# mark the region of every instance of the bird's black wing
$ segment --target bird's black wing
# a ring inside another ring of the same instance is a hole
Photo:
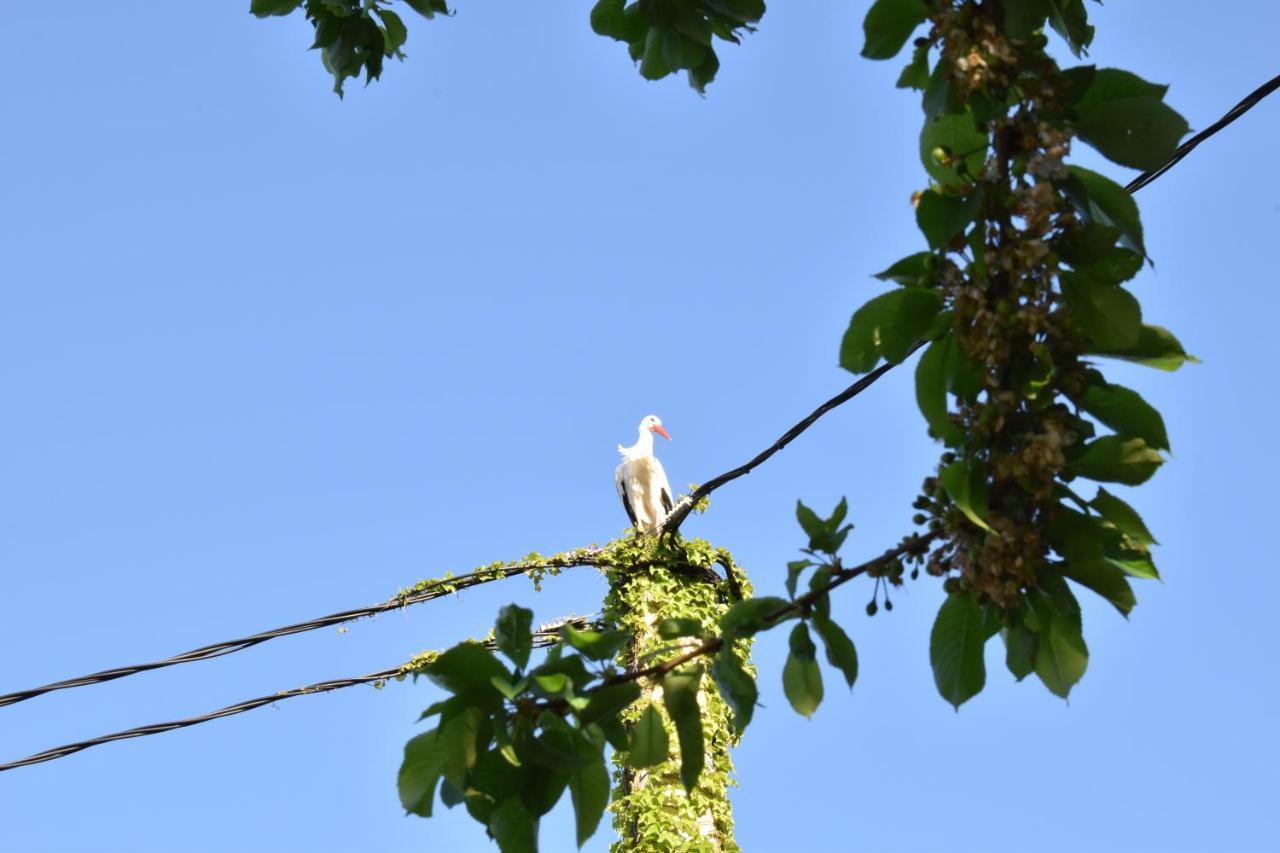
[[[634,528],[638,523],[637,517],[634,511],[625,485],[620,483],[618,486],[618,492],[623,504],[625,510],[630,520]]]

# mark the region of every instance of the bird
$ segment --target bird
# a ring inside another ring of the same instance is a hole
[[[623,460],[615,470],[615,485],[629,519],[637,532],[657,532],[674,507],[666,471],[653,453],[653,438],[654,432],[670,441],[670,437],[657,416],[648,414],[639,422],[637,443],[629,447],[617,446]]]

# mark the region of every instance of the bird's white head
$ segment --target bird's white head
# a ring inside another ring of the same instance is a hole
[[[669,441],[672,439],[663,426],[660,419],[655,415],[648,415],[640,421],[639,429],[642,434],[646,431],[660,435]]]

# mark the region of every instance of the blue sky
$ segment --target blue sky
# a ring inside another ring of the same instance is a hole
[[[389,65],[382,82],[334,98],[300,18],[256,22],[240,4],[15,5],[0,66],[9,82],[0,227],[0,597],[5,617],[0,693],[380,600],[421,576],[613,538],[626,524],[610,483],[616,452],[644,413],[658,412],[676,440],[660,449],[674,483],[703,480],[744,460],[851,379],[835,363],[848,314],[882,287],[868,275],[921,246],[908,197],[926,182],[916,154],[918,99],[892,87],[900,64],[859,60],[861,3],[773,3],[759,33],[722,53],[722,74],[701,100],[681,81],[644,83],[620,46],[589,33],[586,4],[462,4],[455,19],[411,22],[407,63]],[[860,648],[861,677],[851,696],[835,686],[811,723],[791,713],[779,689],[784,637],[758,644],[764,704],[736,757],[738,837],[747,850],[1276,850],[1280,753],[1273,529],[1275,245],[1280,209],[1273,168],[1280,101],[1265,103],[1139,195],[1155,266],[1136,282],[1149,320],[1171,327],[1205,363],[1176,373],[1114,369],[1165,411],[1176,456],[1135,499],[1158,537],[1165,584],[1143,584],[1130,622],[1090,599],[1084,605],[1091,666],[1067,705],[1033,682],[1015,685],[990,645],[988,689],[956,714],[933,690],[927,632],[943,593],[931,582],[911,586],[890,615],[863,616],[868,586],[845,587],[834,605]],[[1,848],[20,851],[489,850],[482,829],[459,809],[426,821],[402,816],[393,785],[402,747],[434,688],[411,683],[304,698],[189,730],[116,745],[0,776]],[[2,760],[75,739],[194,713],[312,681],[378,670],[488,628],[499,605],[519,600],[543,619],[595,610],[606,587],[597,573],[578,569],[534,591],[522,578],[353,626],[284,639],[242,654],[0,708]],[[857,529],[846,546],[850,559],[877,553],[909,528],[910,500],[936,453],[915,407],[910,371],[896,371],[752,475],[724,489],[686,530],[732,549],[763,591],[778,591],[801,537],[791,514],[797,496],[824,509],[846,494]],[[1193,2],[1090,6],[1099,33],[1092,59],[1172,84],[1168,100],[1201,129],[1274,72],[1275,7],[1253,0],[1212,15]],[[545,850],[572,847],[568,802],[543,822]],[[587,847],[605,850],[607,826]]]

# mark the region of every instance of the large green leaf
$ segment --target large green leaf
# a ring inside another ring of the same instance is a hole
[[[602,686],[591,691],[589,704],[578,714],[581,724],[586,725],[614,716],[633,703],[641,695],[641,688],[634,682],[625,682],[618,684]]]
[[[1079,136],[1115,162],[1138,169],[1157,169],[1169,160],[1188,127],[1184,119],[1161,100],[1167,87],[1152,84],[1128,72],[1117,69],[1098,69],[1091,85],[1075,106],[1078,116],[1077,129]]]
[[[1035,593],[1032,600],[1036,618],[1039,623],[1039,640],[1036,657],[1036,672],[1048,690],[1065,699],[1072,688],[1084,674],[1088,661],[1088,651],[1083,638],[1079,607],[1065,583],[1059,578],[1061,589],[1053,588],[1054,594]]]
[[[1139,332],[1137,343],[1131,347],[1113,349],[1099,348],[1090,351],[1095,354],[1118,358],[1172,372],[1188,361],[1198,361],[1192,356],[1188,355],[1174,335],[1162,327],[1150,325],[1143,325]]]
[[[1062,292],[1073,323],[1082,331],[1093,346],[1103,349],[1123,349],[1137,345],[1141,328],[1141,309],[1135,297],[1119,286],[1101,283],[1079,274],[1063,273],[1061,277]]]
[[[854,686],[858,673],[858,660],[855,645],[842,628],[828,617],[815,613],[811,620],[814,628],[823,641],[828,662],[842,673],[850,689]]]
[[[580,630],[568,623],[561,627],[561,634],[569,645],[591,660],[604,661],[612,660],[627,640],[627,633],[614,629],[600,631]]]
[[[694,666],[668,673],[663,679],[663,703],[675,726],[679,743],[681,760],[680,777],[686,791],[691,791],[696,784],[705,763],[705,750],[701,717],[701,709],[697,700],[701,671],[699,667]]]
[[[771,615],[787,607],[790,603],[781,597],[765,596],[736,602],[719,620],[721,631],[728,636],[745,637],[753,636],[757,632],[773,624],[767,620]],[[779,619],[795,618],[790,614]]]
[[[806,717],[810,717],[823,700],[823,687],[820,669],[816,661],[816,647],[813,643],[806,626],[803,622],[794,627],[790,637],[790,652],[783,670],[783,686],[786,697],[796,711]]]
[[[628,765],[633,768],[642,768],[657,765],[666,760],[669,753],[669,739],[660,714],[653,705],[649,704],[645,708],[633,729],[628,757]]]
[[[716,656],[712,663],[711,674],[721,696],[732,711],[734,726],[739,735],[743,732],[751,720],[758,700],[758,689],[754,678],[744,667],[730,644],[726,644]]]
[[[511,603],[500,610],[494,631],[495,641],[501,651],[519,668],[526,667],[532,648],[531,624],[533,615],[532,611]]]
[[[921,161],[927,171],[939,183],[950,188],[961,188],[972,182],[979,173],[985,160],[989,140],[986,132],[976,127],[973,114],[966,112],[961,114],[943,114],[925,122],[920,135],[919,150]],[[945,154],[945,163],[938,160],[937,153]]]
[[[1006,648],[1006,666],[1019,682],[1035,670],[1035,662],[1038,644],[1038,636],[1023,624],[1019,623],[1003,630],[1002,635]]]
[[[918,284],[929,272],[934,253],[926,251],[913,254],[896,262],[887,269],[873,276],[877,279],[894,282],[907,286]]]
[[[927,8],[923,0],[876,0],[864,19],[865,42],[861,53],[863,57],[871,59],[887,59],[897,55],[916,27],[926,19]]]
[[[432,682],[445,689],[465,698],[469,703],[487,707],[501,704],[502,696],[493,684],[494,677],[510,682],[512,678],[511,674],[488,649],[472,641],[466,641],[444,652],[426,668],[425,672]]]
[[[1116,482],[1128,485],[1138,485],[1149,479],[1164,461],[1157,451],[1140,438],[1117,435],[1108,435],[1095,439],[1084,446],[1083,452],[1070,462],[1067,469],[1068,473],[1101,482]]]
[[[1065,576],[1087,587],[1113,604],[1126,617],[1136,605],[1136,598],[1125,573],[1110,561],[1104,558],[1078,561],[1068,561],[1060,567]]]
[[[980,205],[979,193],[975,192],[963,198],[931,191],[922,193],[916,212],[918,226],[928,241],[930,246],[935,249],[944,247],[964,231],[978,213]]]
[[[525,807],[519,798],[508,798],[498,805],[491,815],[488,826],[489,832],[497,843],[501,853],[537,853],[537,820]]]
[[[579,848],[594,834],[597,828],[610,799],[610,775],[602,756],[577,769],[570,777],[568,785],[575,811],[577,844]]]
[[[914,48],[912,60],[902,71],[896,83],[897,88],[911,88],[923,90],[927,87],[929,78],[929,64],[928,57],[930,46],[926,44]]]
[[[1158,544],[1139,514],[1130,505],[1102,488],[1099,488],[1097,494],[1090,503],[1107,521],[1139,545],[1149,545]]]
[[[951,385],[955,365],[954,360],[957,344],[954,335],[949,334],[931,343],[919,360],[915,376],[917,403],[933,434],[950,446],[957,444],[963,436],[960,428],[949,420],[947,393]]]
[[[407,812],[424,817],[431,817],[435,788],[442,775],[449,752],[449,744],[441,736],[437,728],[410,739],[406,744],[397,784],[401,803]]]
[[[1013,0],[1001,4],[1005,32],[1011,39],[1026,40],[1042,27],[1051,9],[1051,0]]]
[[[290,14],[301,4],[303,0],[251,0],[251,13],[258,17],[281,16]]]
[[[1127,434],[1141,438],[1156,449],[1169,450],[1169,443],[1162,415],[1136,392],[1122,386],[1099,380],[1088,385],[1080,404],[1081,408],[1118,433]]]
[[[1049,0],[1050,12],[1049,21],[1054,30],[1065,40],[1074,54],[1078,57],[1087,52],[1087,47],[1091,44],[1095,28],[1087,23],[1087,16],[1083,0]]]
[[[891,291],[873,298],[856,311],[842,341],[840,356],[840,365],[855,374],[871,370],[882,356],[891,363],[900,362],[929,329],[933,319],[941,311],[942,303],[938,292],[917,288],[905,288]]]
[[[952,594],[944,601],[935,620],[930,639],[930,657],[936,685],[941,696],[956,708],[980,692],[985,684],[984,646],[991,633],[981,609],[971,596],[966,594]]]
[[[1063,187],[1075,207],[1087,221],[1118,228],[1126,245],[1145,256],[1142,227],[1137,206],[1131,195],[1122,187],[1104,176],[1085,168],[1073,165],[1068,167],[1069,177]]]

